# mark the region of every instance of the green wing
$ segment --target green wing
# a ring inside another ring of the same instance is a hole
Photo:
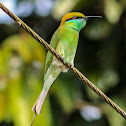
[[[79,32],[78,32],[75,30],[71,28],[67,27],[59,27],[61,28],[57,29],[52,38],[50,44],[50,46],[56,50],[57,46],[59,46],[59,50],[57,50],[59,54],[63,52],[61,52],[63,49],[64,55],[64,62],[67,62],[72,63],[73,60],[76,52],[78,41],[79,36]],[[51,52],[49,51],[48,51],[46,60],[45,73],[46,75],[47,69],[49,68],[51,61],[52,63],[53,56]],[[63,47],[62,49],[60,48]]]
[[[57,29],[53,35],[51,40],[50,45],[52,48],[56,49],[58,43],[61,38],[61,34],[60,29]],[[44,75],[45,75],[48,69],[48,67],[49,67],[51,62],[53,58],[53,54],[49,51],[48,51],[46,59],[46,62]]]

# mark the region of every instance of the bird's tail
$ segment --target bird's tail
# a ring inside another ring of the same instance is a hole
[[[32,126],[34,119],[36,115],[37,114],[41,114],[43,104],[49,89],[45,91],[43,88],[40,94],[33,107],[32,106],[32,111],[36,112],[35,113],[32,120],[31,126]]]
[[[37,114],[41,114],[43,104],[49,89],[45,91],[43,88],[38,98],[32,108],[32,112],[33,111]]]
[[[56,65],[50,65],[50,66],[44,78],[44,83],[43,88],[39,96],[34,105],[32,109],[35,113],[36,114],[41,114],[43,104],[49,89],[54,82],[61,72],[61,70],[59,67],[58,69]]]

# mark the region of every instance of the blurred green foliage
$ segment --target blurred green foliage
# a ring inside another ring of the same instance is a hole
[[[75,59],[75,66],[90,80],[121,107],[125,112],[126,110],[126,73],[126,0],[74,0],[55,0],[53,6],[53,7],[48,16],[43,17],[34,13],[27,17],[20,17],[49,43],[52,35],[59,25],[60,21],[64,14],[73,11],[78,11],[83,13],[86,15],[102,15],[103,19],[96,19],[88,20],[87,26],[81,31],[77,53]],[[14,23],[9,24],[0,24],[0,126],[29,126],[31,122],[34,113],[30,111],[42,88],[45,61],[46,57],[46,49],[41,45],[27,33]],[[88,126],[125,126],[126,124],[125,120],[114,110],[97,95],[81,82],[70,70],[68,73],[62,73],[50,90],[43,107],[42,114],[36,117],[33,125],[41,126],[83,126],[81,125]],[[17,6],[21,1],[21,0],[17,1]],[[32,0],[27,2],[33,2]]]

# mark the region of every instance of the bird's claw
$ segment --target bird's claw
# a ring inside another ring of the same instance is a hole
[[[62,61],[66,64],[69,64],[71,69],[73,69],[74,65],[73,63],[70,63],[64,60],[64,57],[62,57]]]
[[[64,62],[64,57],[62,57],[62,61]]]
[[[67,62],[64,63],[69,64],[70,68],[73,69],[74,65],[74,64]]]
[[[70,63],[71,70],[72,69],[73,69],[74,66],[75,65]]]

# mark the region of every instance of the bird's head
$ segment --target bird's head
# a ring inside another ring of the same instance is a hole
[[[62,19],[60,25],[60,27],[65,26],[71,27],[77,30],[78,31],[80,31],[85,25],[86,27],[86,20],[91,17],[102,17],[100,16],[85,16],[84,14],[77,12],[73,12],[66,14]]]
[[[67,14],[62,18],[60,25],[61,26],[67,25],[68,27],[72,27],[78,30],[79,32],[86,24],[86,20],[83,18],[85,17],[82,13],[76,12],[72,12]]]
[[[82,13],[76,12],[72,12],[67,14],[62,18],[60,25],[64,25],[65,23],[66,22],[71,20],[75,20],[76,19],[85,17]]]

